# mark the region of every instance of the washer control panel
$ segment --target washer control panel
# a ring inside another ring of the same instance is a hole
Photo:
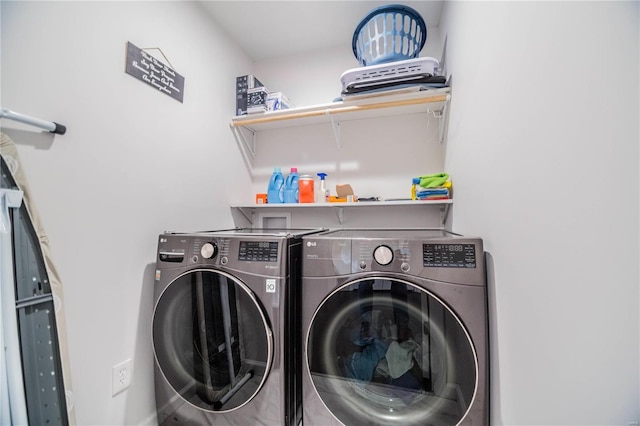
[[[419,273],[421,268],[457,268],[464,269],[477,268],[477,251],[476,244],[467,242],[445,242],[423,243],[404,240],[366,240],[353,240],[353,259],[354,271],[380,270],[401,272],[405,273],[414,272]]]
[[[440,243],[436,244],[423,244],[423,267],[462,268],[476,268],[476,255],[475,244],[461,243]]]
[[[409,241],[403,240],[385,240],[364,239],[360,240],[353,240],[352,254],[352,261],[356,271],[383,270],[400,272],[401,265],[405,265],[405,272],[409,270],[410,254]]]
[[[374,276],[383,276],[387,274],[421,278],[456,284],[486,286],[485,267],[485,256],[482,239],[477,237],[467,237],[439,229],[341,229],[304,237],[302,247],[304,278],[329,277],[346,277],[352,274],[359,277]]]
[[[247,240],[245,241],[240,241],[238,256],[238,260],[243,261],[274,262],[276,262],[278,258],[278,242],[272,241],[253,241]]]
[[[192,254],[190,258],[190,263],[195,264],[202,262],[209,264],[215,263],[216,258],[221,252],[221,247],[218,242],[210,238],[201,238],[197,237],[191,239],[191,250]]]
[[[187,244],[186,239],[177,239],[165,236],[160,236],[158,244],[158,254],[157,261],[161,262],[182,263],[187,255]]]
[[[167,234],[159,235],[157,264],[163,264],[165,268],[183,267],[187,265],[193,267],[225,267],[227,271],[234,271],[249,274],[259,274],[270,277],[282,276],[287,267],[287,262],[281,262],[282,255],[286,253],[287,246],[286,239],[273,236],[242,236],[232,237],[212,235],[206,233],[186,234]]]

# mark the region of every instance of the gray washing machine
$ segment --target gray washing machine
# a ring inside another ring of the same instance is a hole
[[[482,239],[461,236],[444,230],[421,229],[403,230],[331,230],[303,238],[302,319],[304,352],[303,373],[303,408],[305,425],[435,425],[489,425],[487,293],[483,244]]]
[[[232,230],[194,233],[165,233],[159,236],[156,269],[152,326],[152,339],[155,362],[155,392],[159,425],[297,425],[301,418],[301,370],[299,306],[300,296],[301,236],[318,230],[280,230],[237,229]]]

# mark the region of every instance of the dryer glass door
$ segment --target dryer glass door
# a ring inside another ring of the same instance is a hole
[[[472,403],[477,387],[477,358],[469,334],[455,314],[436,296],[415,284],[392,278],[377,278],[353,281],[335,291],[324,300],[313,317],[307,340],[306,354],[308,370],[316,392],[333,415],[345,425],[361,424],[363,418],[374,424],[397,425],[456,425],[463,419]]]
[[[229,411],[241,407],[254,397],[266,379],[273,356],[272,334],[262,309],[254,295],[246,285],[229,275],[209,270],[198,270],[189,272],[174,280],[160,296],[155,309],[153,321],[153,345],[157,364],[164,377],[178,395],[196,407],[210,411]]]

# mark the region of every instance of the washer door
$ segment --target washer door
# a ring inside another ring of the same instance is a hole
[[[475,350],[468,333],[454,312],[433,294],[414,284],[393,278],[376,278],[353,281],[337,289],[322,302],[313,317],[306,344],[307,367],[315,390],[329,411],[345,425],[361,425],[363,417],[373,424],[397,425],[427,424],[456,425],[463,419],[472,403],[477,389],[478,365]]]
[[[174,391],[189,403],[204,410],[225,412],[236,409],[244,405],[256,395],[266,380],[273,357],[273,336],[259,302],[247,286],[230,275],[220,272],[208,270],[195,270],[182,275],[169,284],[158,300],[155,309],[153,320],[153,346],[158,367]]]

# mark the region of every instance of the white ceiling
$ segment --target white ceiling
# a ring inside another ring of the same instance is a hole
[[[291,55],[312,50],[338,46],[346,44],[350,49],[353,33],[360,21],[374,8],[390,2],[361,0],[342,1],[328,0],[307,0],[275,1],[265,0],[243,1],[213,1],[201,0],[204,8],[228,35],[237,42],[254,61],[269,58]],[[406,5],[413,8],[420,13],[427,25],[427,36],[430,27],[438,26],[442,9],[443,1],[417,1],[391,2]]]

